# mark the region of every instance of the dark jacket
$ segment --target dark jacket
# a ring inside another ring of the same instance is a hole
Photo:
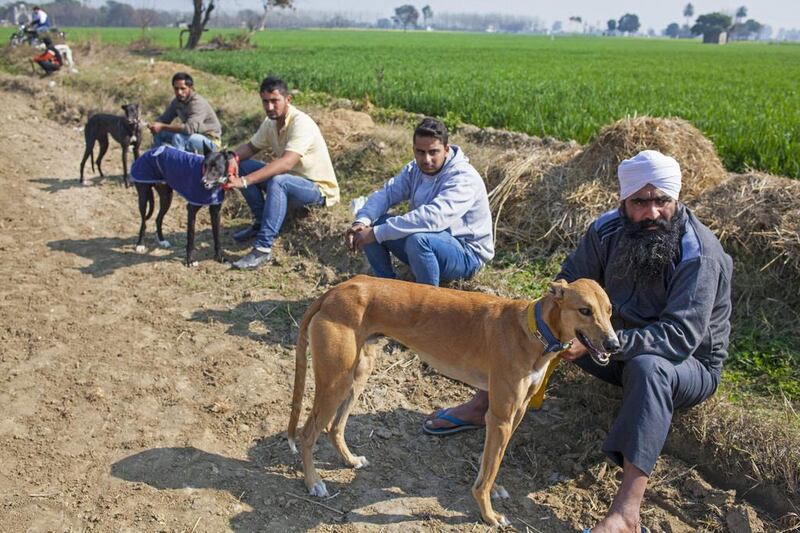
[[[195,134],[200,134],[218,141],[221,139],[221,126],[215,112],[207,100],[194,91],[186,102],[181,102],[177,98],[173,99],[163,114],[155,120],[169,125],[177,117],[184,123],[183,133],[188,135]]]
[[[718,376],[728,353],[731,305],[730,292],[732,272],[732,261],[711,231],[697,219],[689,209],[679,203],[685,214],[680,243],[680,255],[662,279],[638,286],[630,276],[617,275],[607,267],[613,263],[624,228],[619,208],[605,213],[594,222],[582,239],[576,250],[567,258],[558,277],[570,281],[583,277],[594,279],[604,287],[612,303],[613,309],[612,323],[616,329],[622,347],[614,359],[624,361],[641,354],[655,354],[674,361],[681,361],[692,355]]]

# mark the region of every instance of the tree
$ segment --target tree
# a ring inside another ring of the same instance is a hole
[[[105,16],[105,26],[118,27],[124,27],[129,25],[132,20],[136,20],[136,16],[134,8],[127,4],[112,0],[108,0],[105,6],[101,7],[100,10]]]
[[[193,17],[188,29],[189,34],[189,38],[186,44],[186,49],[193,49],[198,45],[203,32],[204,32],[212,11],[215,7],[214,0],[209,0],[208,6],[201,0],[193,0]]]
[[[425,5],[422,9],[422,13],[424,20],[424,24],[427,26],[429,20],[433,18],[433,12],[430,6],[429,5]]]
[[[690,29],[694,35],[703,35],[704,42],[713,42],[717,40],[722,32],[726,32],[730,28],[732,20],[730,16],[717,12],[699,16],[694,26]]]
[[[617,21],[614,19],[609,19],[607,22],[607,28],[608,32],[612,33],[616,31],[617,27]]]
[[[256,29],[257,31],[261,31],[265,30],[268,16],[270,8],[293,9],[293,4],[294,0],[261,0],[263,11]]]
[[[638,16],[634,14],[627,13],[619,19],[617,26],[618,30],[625,33],[636,33],[640,27],[640,24]]]
[[[665,35],[671,38],[677,38],[680,33],[680,27],[678,23],[672,22],[674,23],[669,24],[664,31],[664,35]]]
[[[694,6],[690,3],[689,3],[684,7],[683,14],[684,18],[685,16],[686,22],[686,26],[688,27],[690,25],[691,19],[694,15]]]
[[[748,12],[746,6],[741,6],[737,9],[736,13],[735,18],[736,23],[739,24],[742,20],[746,18]]]
[[[418,10],[412,5],[406,4],[395,9],[395,16],[392,18],[397,21],[401,26],[402,24],[404,31],[410,25],[416,28],[418,20],[420,15]]]

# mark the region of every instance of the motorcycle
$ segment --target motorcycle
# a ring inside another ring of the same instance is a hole
[[[42,40],[45,36],[49,36],[53,39],[65,40],[66,34],[62,31],[55,27],[51,27],[41,31],[29,30],[27,24],[19,24],[16,32],[11,35],[9,41],[10,45],[14,47],[24,44],[32,46],[38,46],[42,44]]]

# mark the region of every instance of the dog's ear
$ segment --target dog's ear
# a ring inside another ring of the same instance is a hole
[[[550,283],[549,294],[554,297],[554,299],[558,301],[563,300],[565,291],[568,285],[566,281],[562,279],[558,280]]]

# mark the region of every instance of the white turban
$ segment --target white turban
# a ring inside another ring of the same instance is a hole
[[[677,201],[681,187],[681,171],[679,165],[675,159],[654,150],[643,150],[634,157],[622,161],[618,168],[618,176],[620,184],[620,197],[624,200],[645,186],[650,184],[664,192]]]

